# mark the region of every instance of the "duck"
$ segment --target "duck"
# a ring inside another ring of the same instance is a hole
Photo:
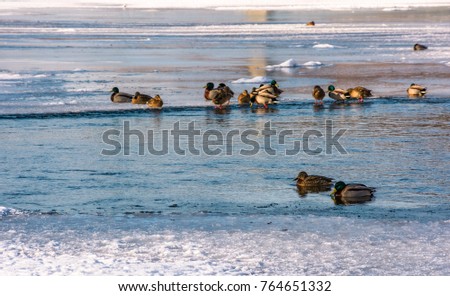
[[[229,103],[230,99],[234,96],[234,92],[227,86],[223,83],[220,83],[218,87],[214,89],[214,83],[210,82],[209,82],[203,87],[205,88],[204,97],[206,100],[210,100],[221,109],[224,104]]]
[[[348,90],[346,91],[348,92],[350,97],[353,98],[355,98],[359,100],[359,102],[363,102],[365,97],[371,97],[372,95],[371,90],[361,86],[356,86],[358,87],[346,89]]]
[[[337,101],[344,101],[350,99],[350,94],[345,90],[337,88],[336,89],[334,85],[329,85],[328,88],[328,93],[329,97]]]
[[[128,93],[120,92],[118,88],[117,87],[113,87],[110,92],[112,92],[111,96],[110,98],[113,103],[130,103],[132,100],[133,95],[132,95]]]
[[[260,104],[258,105],[263,105],[265,109],[267,109],[269,104],[278,104],[277,96],[265,91],[261,92],[257,92],[254,88],[250,95],[250,103],[251,107],[254,103]]]
[[[428,47],[424,45],[416,43],[413,48],[415,52],[416,51],[420,50],[424,50],[428,49]]]
[[[278,84],[275,79],[270,82],[270,84],[264,84],[260,85],[260,87],[255,90],[256,92],[260,93],[267,92],[278,97],[284,91],[280,89]]]
[[[149,108],[162,108],[163,104],[163,100],[161,98],[159,94],[157,94],[157,95],[149,100],[148,99],[147,103],[146,103]]]
[[[335,185],[333,190],[330,195],[332,196],[333,201],[337,204],[343,204],[345,205],[359,203],[363,203],[372,200],[375,189],[367,186],[363,184],[357,184],[355,183],[351,184],[347,184],[342,181],[338,181]]]
[[[327,187],[331,187],[333,180],[333,178],[331,178],[319,175],[309,175],[305,172],[303,171],[302,170],[294,180],[298,182],[295,184],[299,187]]]
[[[139,93],[141,92],[136,92],[132,99],[131,103],[134,104],[146,104],[152,97],[148,95],[144,94]]]
[[[313,90],[312,95],[313,96],[315,100],[315,104],[320,105],[324,104],[323,103],[323,99],[325,96],[325,92],[320,86],[316,85]]]
[[[306,26],[315,26],[315,22],[314,21],[310,21],[306,23]]]
[[[238,103],[241,104],[250,104],[250,95],[247,90],[244,90],[238,97]]]
[[[407,90],[407,94],[411,96],[422,96],[426,94],[426,88],[420,85],[418,85],[414,83],[413,82]]]

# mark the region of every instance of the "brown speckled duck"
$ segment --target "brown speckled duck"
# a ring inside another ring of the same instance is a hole
[[[420,85],[418,85],[414,83],[413,82],[407,90],[407,94],[410,96],[424,96],[426,93],[426,88]]]
[[[365,97],[371,97],[372,95],[371,90],[361,86],[356,86],[358,87],[346,89],[349,94],[351,98],[355,98],[359,100],[359,102],[363,102]]]
[[[146,104],[152,97],[148,95],[144,94],[139,93],[141,92],[136,92],[132,99],[131,103],[134,104]]]
[[[316,85],[313,90],[312,95],[313,96],[315,100],[315,104],[321,105],[322,103],[323,105],[323,99],[325,96],[325,92],[320,86]]]
[[[130,103],[132,100],[133,95],[129,94],[130,93],[119,92],[119,90],[117,87],[113,87],[111,91],[112,93],[110,98],[113,103]]]
[[[359,203],[363,203],[372,200],[375,189],[371,187],[367,187],[366,185],[362,184],[346,184],[342,181],[338,181],[335,185],[333,190],[330,195],[332,196],[333,201],[337,204],[341,204],[345,205]]]
[[[159,95],[157,94],[156,96],[147,101],[147,103],[146,103],[149,108],[162,108],[163,104],[163,101]]]
[[[328,88],[328,93],[329,97],[337,101],[344,101],[350,99],[350,94],[345,90],[337,88],[336,89],[334,85],[329,85]]]
[[[299,187],[327,187],[328,189],[332,186],[333,179],[328,177],[317,175],[309,175],[305,172],[303,171],[302,170],[294,180],[298,182],[295,184]]]
[[[250,104],[250,95],[247,90],[244,90],[238,97],[238,103],[241,104]]]

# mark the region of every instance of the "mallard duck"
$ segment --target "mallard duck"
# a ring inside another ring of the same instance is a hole
[[[132,100],[133,95],[127,93],[121,92],[118,91],[120,90],[116,87],[113,87],[111,91],[112,93],[110,98],[113,103],[130,103]]]
[[[146,104],[152,97],[148,95],[144,94],[139,93],[141,92],[136,92],[132,99],[131,103],[134,104]]]
[[[294,180],[297,181],[297,186],[302,187],[327,187],[329,188],[332,184],[333,179],[324,176],[316,175],[309,175],[305,172],[303,171],[302,170]]]
[[[361,102],[363,102],[365,97],[371,97],[372,95],[371,90],[361,86],[356,86],[358,87],[346,89],[348,90],[346,91],[349,93],[350,97],[358,99]]]
[[[426,88],[422,86],[412,83],[408,89],[407,90],[407,94],[411,96],[422,96],[426,94]]]
[[[269,93],[278,97],[284,91],[280,89],[279,90],[279,86],[275,80],[273,80],[269,83],[271,84],[261,84],[259,88],[255,89],[256,92],[261,93],[265,92]]]
[[[211,100],[217,107],[218,105],[220,109],[225,103],[229,103],[230,99],[234,96],[234,92],[227,86],[223,83],[219,84],[218,88],[214,88],[214,84],[211,82],[209,82],[204,86],[205,90],[204,96],[206,100]]]
[[[247,90],[244,90],[238,97],[238,103],[241,104],[250,104],[250,95]]]
[[[315,104],[319,104],[319,105],[323,104],[323,98],[325,97],[325,93],[323,89],[320,86],[316,85],[313,90],[312,95],[313,96],[315,100]]]
[[[328,92],[329,97],[337,101],[344,101],[350,99],[350,94],[346,91],[342,89],[335,88],[334,85],[330,85],[329,87],[328,85]]]
[[[262,105],[267,109],[269,104],[278,104],[277,96],[265,91],[261,92],[258,92],[254,89],[250,95],[250,105],[252,106],[255,102],[258,104]]]
[[[366,202],[371,200],[373,196],[373,192],[375,192],[375,189],[371,187],[367,187],[366,185],[362,184],[346,184],[342,181],[338,181],[335,185],[333,190],[330,195],[331,195],[333,199],[336,204],[345,204],[345,205],[357,203],[361,203]]]
[[[149,108],[161,108],[163,106],[163,102],[160,96],[157,94],[156,96],[147,101],[147,103],[146,103]]]
[[[307,22],[306,25],[307,26],[315,26],[315,22],[313,21],[309,21],[311,22]]]
[[[415,51],[422,50],[426,50],[428,47],[424,45],[416,43],[413,48]]]

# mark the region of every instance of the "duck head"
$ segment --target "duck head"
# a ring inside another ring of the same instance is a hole
[[[302,170],[294,180],[303,180],[307,178],[308,176],[309,175],[305,172],[303,171]]]
[[[119,93],[119,89],[116,87],[114,87],[109,91],[115,93]]]
[[[213,90],[214,88],[214,83],[210,82],[209,82],[202,88],[206,88],[206,90]]]
[[[335,90],[335,86],[334,85],[330,85],[329,84],[328,89],[329,92],[333,92]]]
[[[336,193],[341,191],[345,188],[346,184],[343,181],[340,181],[336,182],[334,187],[331,193],[330,194],[333,198],[335,194]]]
[[[279,87],[276,81],[274,80],[272,80],[270,84],[273,86],[278,87]]]

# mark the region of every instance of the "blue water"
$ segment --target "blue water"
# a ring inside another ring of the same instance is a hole
[[[324,275],[448,275],[450,238],[449,137],[449,15],[430,10],[421,21],[400,17],[421,12],[367,12],[368,18],[348,12],[314,12],[317,28],[303,27],[309,14],[290,12],[269,12],[261,19],[242,12],[194,11],[180,15],[175,11],[109,10],[112,19],[96,19],[97,11],[79,9],[70,12],[59,10],[10,13],[0,20],[2,64],[0,70],[0,130],[2,142],[0,157],[0,214],[2,275],[70,274],[185,275],[209,274]],[[259,76],[277,79],[284,91],[279,105],[270,108],[238,106],[235,101],[226,110],[218,110],[202,99],[202,86],[208,81],[225,81],[237,93],[253,85],[231,83],[237,79]],[[345,181],[362,183],[376,188],[375,200],[361,205],[335,206],[327,192],[299,193],[292,179],[302,170]],[[366,81],[377,95],[364,103],[336,104],[327,98],[323,107],[314,106],[310,93],[314,84],[338,83],[349,85]],[[152,95],[159,93],[166,104],[162,110],[150,110],[145,107],[110,103],[108,90],[117,85],[123,91],[144,90]],[[428,85],[430,94],[421,99],[406,98],[405,87],[413,80]],[[411,50],[412,37],[418,30],[426,36],[430,49],[420,54]],[[343,73],[335,77],[340,65],[351,71],[352,64],[367,75],[355,83]],[[294,57],[301,67],[272,71],[264,67],[277,64]],[[386,77],[375,75],[380,64],[408,69],[408,74],[391,76],[395,70],[382,70]],[[191,126],[197,135],[174,137],[177,126],[183,131]],[[310,69],[300,65],[309,61],[320,61],[323,66]],[[265,138],[263,131],[270,125],[273,135]],[[331,140],[340,130],[343,134],[333,146]],[[313,48],[318,44],[332,44],[330,49]],[[168,149],[159,155],[148,148]],[[415,63],[421,65],[420,73],[411,70]],[[218,17],[203,19],[206,12]]]

